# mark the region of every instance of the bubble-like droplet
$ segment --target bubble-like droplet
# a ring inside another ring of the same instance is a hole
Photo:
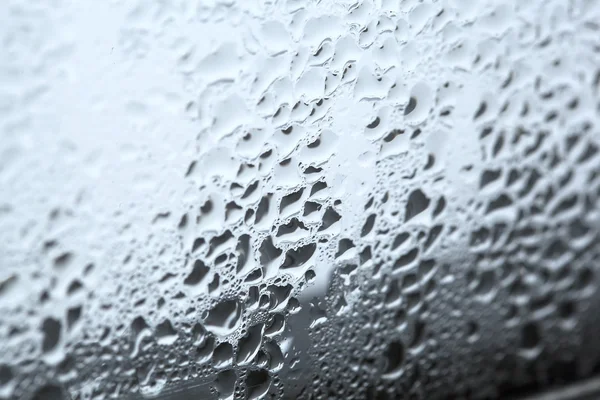
[[[249,400],[256,400],[260,398],[265,395],[268,391],[270,387],[272,379],[268,372],[264,370],[253,370],[248,373],[246,380],[246,386]]]
[[[42,324],[41,329],[43,334],[42,349],[45,352],[50,352],[54,350],[58,345],[61,339],[61,332],[62,326],[60,321],[56,319],[48,317],[44,320]]]
[[[241,338],[238,344],[237,359],[237,365],[244,365],[250,362],[256,355],[260,349],[262,341],[264,328],[264,324],[258,324],[248,329],[248,331],[245,336]]]
[[[227,335],[235,331],[240,323],[243,310],[242,304],[236,300],[224,300],[216,305],[210,310],[206,319],[205,320],[205,325],[207,330],[217,335]]]
[[[168,319],[166,319],[160,323],[156,326],[155,333],[157,338],[157,342],[162,345],[168,346],[173,345],[178,338],[177,332],[172,325],[171,321]]]
[[[427,209],[430,203],[430,199],[418,188],[410,193],[406,206],[405,211],[405,220],[406,222],[410,220]]]
[[[404,345],[399,341],[396,341],[389,343],[384,353],[386,365],[382,377],[387,380],[395,379],[403,372],[402,368],[405,356],[404,351],[405,353]]]

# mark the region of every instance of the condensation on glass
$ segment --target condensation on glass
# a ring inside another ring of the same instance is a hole
[[[583,378],[600,371],[600,296],[598,292],[600,212],[600,4],[593,0],[253,0],[46,2],[8,1],[0,11],[0,399],[27,399],[205,399],[386,399],[491,398]]]

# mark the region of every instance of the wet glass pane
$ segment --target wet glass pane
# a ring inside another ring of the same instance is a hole
[[[593,0],[232,0],[37,1],[7,0],[0,9],[0,399],[496,399],[533,395],[600,374],[600,237],[600,3]],[[590,384],[576,393],[593,393],[599,386]]]

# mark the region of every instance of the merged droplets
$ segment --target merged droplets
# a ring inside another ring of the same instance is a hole
[[[599,72],[593,44],[598,8],[588,4],[585,14],[559,1],[503,4],[491,7],[485,2],[384,1],[312,6],[293,0],[255,9],[252,3],[209,2],[197,8],[139,4],[127,10],[117,52],[129,54],[117,63],[138,65],[159,49],[168,48],[162,64],[152,61],[184,83],[138,93],[123,106],[132,114],[102,131],[129,129],[144,132],[145,145],[160,141],[153,130],[180,132],[177,120],[188,117],[197,135],[170,153],[138,152],[124,144],[118,154],[139,164],[167,165],[165,174],[136,172],[132,187],[147,198],[126,198],[100,178],[115,153],[110,147],[69,164],[69,171],[84,170],[94,181],[72,197],[62,194],[51,200],[66,207],[30,213],[47,225],[36,229],[30,215],[14,214],[5,231],[17,232],[23,246],[5,253],[11,269],[0,277],[0,398],[62,398],[67,391],[78,399],[179,394],[222,398],[433,398],[450,395],[487,399],[527,385],[546,385],[573,369],[572,379],[592,374],[599,366],[600,343],[593,333],[600,323],[589,311],[597,308],[598,248],[599,145],[596,140]],[[8,105],[0,108],[8,138],[18,137],[35,118],[16,118]],[[119,198],[108,229],[92,217],[113,197]],[[1,154],[26,154],[32,138],[24,134],[21,144],[11,138]],[[29,196],[24,192],[0,204],[0,218],[10,214]],[[45,86],[28,88],[22,102],[34,104],[49,91]],[[151,112],[167,109],[171,125],[152,127]],[[11,160],[0,166],[8,178],[29,168]],[[94,97],[79,108],[114,115]],[[35,47],[51,61],[68,51]],[[66,178],[56,179],[53,189],[72,187]],[[53,76],[77,77],[66,69]],[[68,150],[55,161],[72,160]],[[198,41],[205,33],[213,39]]]

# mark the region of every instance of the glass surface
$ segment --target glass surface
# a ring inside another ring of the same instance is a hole
[[[472,399],[515,398],[600,373],[600,294],[598,288],[600,241],[600,3],[594,0],[228,0],[38,1],[6,0],[0,8],[0,399]]]

